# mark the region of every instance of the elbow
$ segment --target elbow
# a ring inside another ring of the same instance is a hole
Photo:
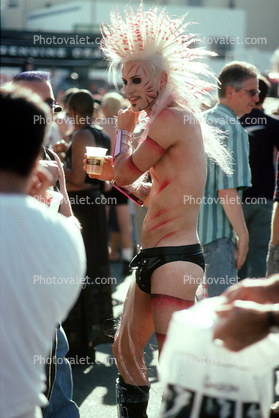
[[[218,194],[220,198],[225,196],[225,194],[226,194],[224,190],[218,190]]]
[[[225,198],[226,196],[231,194],[232,189],[220,189],[219,191],[218,189],[218,194],[220,198]]]
[[[120,187],[122,187],[131,183],[127,178],[128,177],[124,174],[126,173],[122,173],[117,170],[114,175],[114,177],[116,184]]]
[[[120,186],[120,187],[130,185],[140,177],[144,173],[137,168],[134,164],[132,160],[131,156],[127,158],[122,158],[119,162],[114,169],[114,178],[116,182],[116,184]]]

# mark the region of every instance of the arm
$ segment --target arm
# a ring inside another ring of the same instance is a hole
[[[60,140],[62,141],[55,142],[57,143],[53,145],[53,148],[52,148],[55,153],[57,153],[57,154],[62,162],[64,162],[65,156],[65,152],[69,145],[70,144],[63,139]]]
[[[223,294],[226,298],[226,303],[231,303],[237,300],[248,300],[263,304],[272,303],[279,303],[279,274],[276,274],[267,279],[246,279],[234,285],[229,287]]]
[[[226,298],[223,306],[216,311],[220,319],[214,330],[213,338],[223,340],[225,347],[234,351],[238,351],[247,346],[264,338],[270,331],[270,327],[273,325],[279,325],[279,273],[268,279],[258,279],[256,280],[246,279],[228,288],[223,294]],[[270,322],[270,312],[273,311],[273,324]]]
[[[64,215],[64,216],[69,217],[73,216],[73,214],[68,195],[66,188],[66,182],[63,167],[60,159],[56,153],[50,150],[50,151],[53,155],[57,164],[59,172],[58,178],[60,191],[63,196],[63,198],[59,212]]]
[[[238,252],[236,265],[237,269],[240,269],[244,262],[246,258],[248,250],[249,238],[248,232],[244,217],[240,198],[237,189],[232,188],[230,189],[224,189],[218,191],[221,203],[226,214],[230,222],[238,237]]]
[[[215,328],[213,338],[222,340],[225,347],[233,351],[238,351],[254,343],[259,341],[268,335],[271,330],[271,326],[273,325],[270,320],[270,312],[272,312],[272,322],[279,326],[279,304],[273,305],[264,305],[253,302],[236,301],[229,305],[226,305],[217,311],[220,321]]]
[[[126,186],[119,191],[124,192],[128,196],[132,194],[136,198],[143,204],[148,207],[148,202],[149,194],[151,189],[151,185],[144,182],[139,179],[132,184]],[[104,163],[101,175],[89,174],[89,178],[96,178],[103,181],[111,182],[110,184],[114,183],[114,187],[118,188],[117,184],[115,184],[114,175],[113,169],[114,169],[113,165],[112,156],[106,156],[104,159]],[[85,154],[83,162],[84,166],[83,167],[84,171],[87,171],[87,154]]]
[[[173,128],[177,122],[175,116],[171,110],[165,108],[157,117],[150,128],[147,138],[143,141],[140,144],[132,154],[128,149],[116,156],[114,160],[114,178],[118,186],[124,186],[128,184],[131,184],[158,162],[166,151],[173,143],[175,136],[173,132]],[[134,131],[137,121],[138,115],[129,108],[124,111],[123,110],[119,111],[117,128],[132,132]]]
[[[273,208],[272,222],[271,239],[271,243],[276,246],[278,246],[279,244],[279,202],[275,200]]]
[[[73,136],[72,147],[72,167],[70,168],[65,167],[64,169],[65,175],[67,182],[71,184],[76,188],[81,189],[85,182],[86,174],[83,169],[83,160],[87,145],[92,145],[92,134],[89,132],[80,130],[75,132]]]

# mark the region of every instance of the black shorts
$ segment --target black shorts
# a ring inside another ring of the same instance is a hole
[[[201,245],[198,242],[197,244],[182,246],[158,247],[142,249],[139,252],[133,259],[130,264],[131,269],[136,269],[136,282],[138,286],[142,291],[151,294],[151,285],[150,281],[152,273],[159,267],[167,263],[178,261],[182,261],[191,262],[196,264],[205,270],[205,262],[203,252]]]

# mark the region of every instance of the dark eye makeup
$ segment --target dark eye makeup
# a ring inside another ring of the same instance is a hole
[[[139,84],[141,83],[141,79],[140,77],[136,77],[132,79],[132,83],[135,84]],[[127,81],[126,79],[122,79],[123,84],[126,85],[127,85]]]
[[[135,78],[132,80],[134,84],[140,84],[141,80],[142,79],[138,77],[136,78]]]

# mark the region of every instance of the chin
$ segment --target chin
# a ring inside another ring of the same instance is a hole
[[[135,104],[131,104],[131,110],[136,113],[136,112],[140,112],[145,109],[141,109],[139,105],[136,103]]]

